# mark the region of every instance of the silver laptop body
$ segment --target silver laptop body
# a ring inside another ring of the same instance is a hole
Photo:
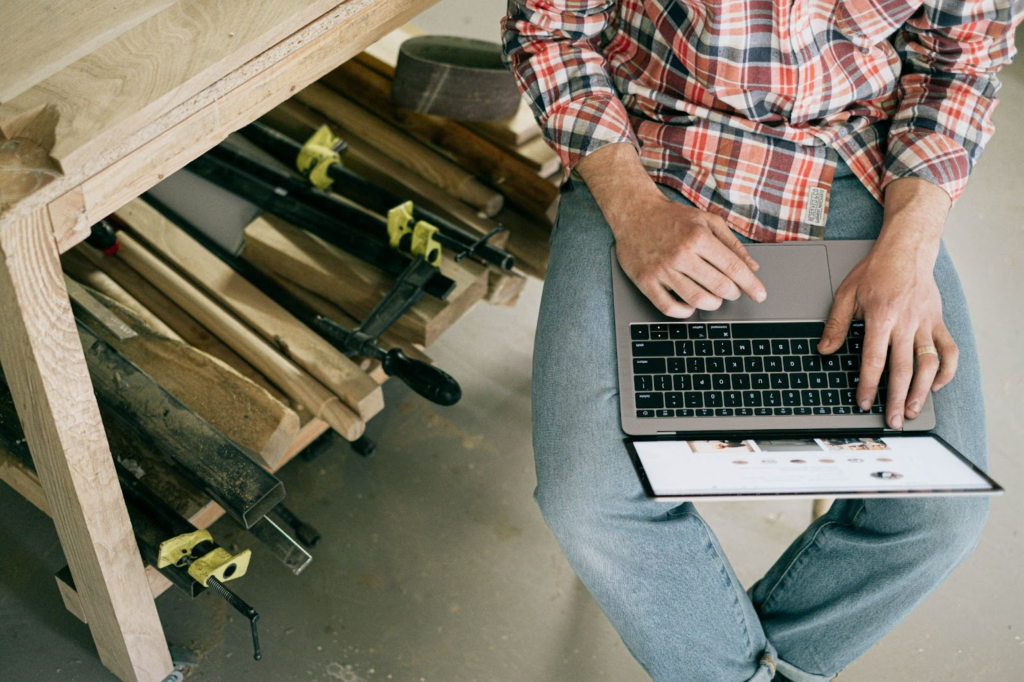
[[[722,407],[693,410],[667,407],[657,410],[658,416],[650,416],[651,409],[638,409],[637,401],[678,401],[680,392],[665,384],[645,390],[635,390],[648,379],[637,379],[633,360],[637,352],[648,353],[651,345],[635,347],[634,327],[652,329],[651,325],[704,325],[705,331],[713,325],[720,340],[733,340],[727,334],[755,328],[744,323],[823,322],[827,320],[835,292],[852,269],[870,251],[873,241],[816,241],[747,245],[750,255],[761,265],[757,274],[767,289],[767,300],[759,305],[745,295],[736,301],[725,301],[717,311],[700,311],[688,320],[665,317],[635,286],[619,265],[612,247],[614,311],[618,360],[622,428],[629,436],[650,436],[698,433],[793,432],[865,431],[875,433],[889,431],[882,414],[863,413],[857,408],[837,410],[832,406],[827,414],[796,414],[784,407],[760,408],[739,408],[744,416],[736,415],[737,409]],[[905,431],[929,431],[936,425],[930,394],[918,418],[903,422]],[[669,362],[665,373],[675,380],[668,368],[681,366],[674,356],[660,355]],[[665,375],[645,375],[661,383],[666,381]],[[815,338],[808,355],[817,356]],[[662,354],[670,347],[662,344],[657,347]],[[849,386],[830,390],[856,390]],[[682,349],[673,338],[672,348]]]

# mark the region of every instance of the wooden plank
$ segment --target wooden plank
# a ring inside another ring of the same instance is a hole
[[[134,200],[118,211],[117,215],[152,248],[161,254],[209,295],[244,321],[280,351],[318,380],[366,421],[384,408],[382,389],[348,358],[191,237],[151,207],[140,200]]]
[[[345,328],[354,329],[359,322],[334,304],[320,296],[272,272],[267,272],[269,276],[293,295],[314,310]],[[378,343],[385,351],[396,347],[401,348],[410,358],[431,364],[435,364],[433,360],[424,353],[421,346],[395,336],[389,329],[378,339]]]
[[[466,126],[497,143],[508,146],[519,146],[536,139],[540,139],[542,132],[527,102],[522,100],[515,114],[509,118],[496,121],[478,122],[465,122]]]
[[[270,469],[277,466],[299,431],[299,418],[297,414],[262,388],[217,359],[183,342],[166,338],[147,327],[141,318],[107,300],[99,299],[139,334],[135,339],[120,341],[97,325],[96,333],[198,415],[228,438],[259,455]]]
[[[514,306],[517,302],[526,282],[526,275],[517,269],[510,272],[503,272],[495,268],[488,268],[488,289],[485,300],[492,305],[508,307]]]
[[[297,102],[290,100],[281,104],[263,117],[262,121],[299,141],[304,142],[321,125],[328,124],[336,135],[347,138],[348,150],[343,161],[346,165],[367,179],[401,197],[410,199],[469,231],[482,235],[486,234],[496,225],[493,221],[478,214],[451,195],[438,188],[411,171],[397,160],[386,155],[360,140],[345,135],[344,131],[321,114]],[[507,235],[501,233],[491,240],[493,244],[502,248]]]
[[[361,53],[356,56],[357,60],[385,76],[389,78],[393,78],[401,43],[409,38],[426,34],[423,30],[410,23],[402,26],[388,33],[370,45]]]
[[[4,66],[4,78],[0,85],[0,105],[84,56],[177,1],[173,0],[143,0],[129,3],[85,2],[77,0],[4,0],[3,20],[0,24],[0,61]]]
[[[549,159],[536,164],[524,162],[517,152],[511,152],[476,134],[460,124],[445,118],[423,115],[395,105],[390,99],[391,82],[360,63],[348,62],[326,76],[320,81],[394,126],[400,127],[414,138],[436,150],[502,193],[515,208],[541,220],[548,220],[553,214],[552,206],[558,200],[558,190],[537,174],[543,163],[558,165],[557,156],[540,140],[540,147],[548,152]],[[326,96],[319,96],[316,102],[304,100],[301,92],[296,98],[312,106],[331,118],[335,118],[334,110],[345,114],[336,119],[343,128],[353,113],[339,108],[339,102]],[[368,137],[369,130],[364,131],[348,126],[352,132],[384,152],[377,142],[379,136]],[[303,92],[317,91],[312,87]]]
[[[264,51],[341,3],[334,0],[180,0],[118,35],[0,107],[0,120],[46,105],[55,106],[59,115],[51,154],[66,172],[83,164],[89,157],[106,155],[108,145],[117,143],[154,120],[170,108],[202,91],[205,87],[258,56]],[[107,14],[114,14],[108,3]]]
[[[304,405],[313,414],[327,422],[341,435],[348,440],[354,440],[362,435],[365,424],[356,413],[341,403],[339,399],[292,362],[281,355],[241,322],[211,300],[196,287],[146,249],[131,236],[122,232],[118,237],[121,245],[117,256],[171,299],[238,353],[295,401]]]
[[[36,188],[14,201],[7,201],[0,162],[0,229],[80,185],[85,193],[88,220],[94,223],[225,138],[231,132],[263,114],[296,89],[310,83],[395,26],[431,5],[437,0],[349,0],[273,46],[259,45],[263,53],[219,79],[202,83],[203,89],[190,97],[167,103],[167,108],[150,117],[140,117],[138,128],[99,145],[101,153],[83,155],[81,165],[62,168],[50,159],[52,170],[40,173]],[[31,111],[5,119],[10,113],[0,114],[0,135],[10,139],[9,130],[26,116],[38,117],[43,113],[58,114],[55,106]],[[242,16],[257,10],[248,3],[233,0]],[[49,146],[42,145],[43,154],[52,147],[54,122],[48,135],[43,130],[36,137],[50,139]],[[61,241],[60,249],[64,252],[78,241]],[[179,50],[178,33],[171,33],[174,49]],[[80,107],[96,98],[89,96],[79,102]]]
[[[272,216],[267,215],[256,220],[246,228],[244,257],[263,269],[272,271],[335,303],[357,320],[363,320],[393,285],[393,277],[355,257],[319,239]],[[427,347],[486,294],[486,268],[467,260],[455,264],[449,254],[443,256],[441,272],[455,281],[455,288],[445,301],[426,295],[392,326],[390,331],[398,337]]]
[[[149,311],[156,316],[186,342],[225,363],[241,374],[270,392],[276,399],[298,411],[299,407],[243,358],[203,326],[169,298],[117,257],[107,256],[87,245],[81,245],[72,252],[65,254],[65,258],[72,253],[79,255],[112,279]]]
[[[63,270],[76,281],[128,310],[142,321],[148,328],[166,338],[183,341],[181,337],[162,320],[129,293],[108,275],[100,270],[83,256],[79,251],[73,250],[61,256]]]
[[[516,257],[516,266],[526,274],[544,280],[548,263],[549,255],[550,228],[544,224],[526,217],[511,209],[505,209],[497,217],[499,221],[509,229],[510,235],[505,249]]]
[[[520,145],[512,147],[506,147],[507,151],[516,159],[533,170],[540,177],[546,179],[559,172],[561,168],[561,160],[555,152],[543,138],[536,138]]]
[[[40,211],[0,232],[0,356],[67,561],[82,587],[83,607],[103,664],[122,680],[161,681],[173,668],[121,495],[67,294],[47,212]]]
[[[503,196],[487,187],[470,173],[442,157],[428,147],[409,137],[399,129],[389,125],[348,99],[319,84],[313,84],[294,95],[294,99],[318,111],[333,121],[349,136],[356,136],[379,151],[392,157],[426,180],[488,216],[494,216],[503,206]]]
[[[37,475],[20,461],[7,451],[4,447],[0,446],[0,480],[2,480],[38,509],[49,516],[52,516],[47,499]]]

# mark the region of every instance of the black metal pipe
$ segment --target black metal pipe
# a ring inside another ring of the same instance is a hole
[[[219,504],[245,528],[250,527],[285,497],[284,486],[280,481],[251,459],[245,452],[202,419],[124,356],[80,322],[78,328],[95,390],[100,400],[120,417],[153,451],[158,452],[178,467],[180,472]]]

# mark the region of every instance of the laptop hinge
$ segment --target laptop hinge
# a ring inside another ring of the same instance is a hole
[[[701,438],[711,435],[721,435],[726,434],[735,438],[746,439],[766,439],[781,436],[791,437],[795,436],[816,437],[840,435],[862,435],[866,437],[886,435],[900,435],[906,432],[900,429],[880,428],[841,429],[831,428],[829,429],[774,429],[768,429],[746,432],[725,431],[721,430],[695,431],[660,431],[656,433],[655,438],[660,439],[694,439]]]

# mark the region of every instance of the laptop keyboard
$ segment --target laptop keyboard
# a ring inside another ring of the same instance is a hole
[[[880,390],[871,409],[865,411],[855,404],[864,331],[863,323],[854,322],[842,347],[834,354],[823,356],[816,351],[825,323],[758,322],[706,324],[677,323],[631,324],[633,378],[638,418],[878,414],[884,414],[885,389]],[[883,373],[879,386],[886,387],[888,368]]]

